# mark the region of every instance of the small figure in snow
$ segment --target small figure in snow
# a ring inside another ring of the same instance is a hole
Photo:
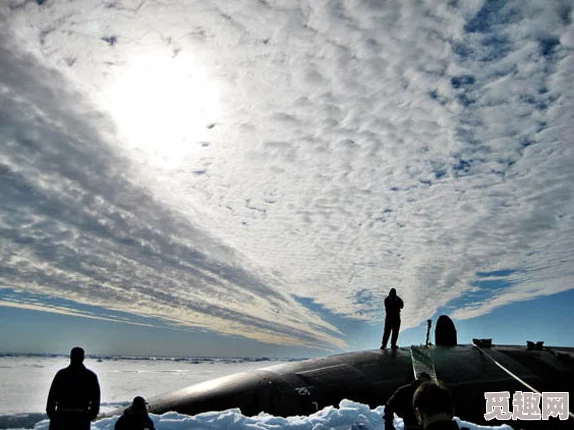
[[[131,405],[126,409],[121,417],[117,421],[114,427],[114,430],[155,430],[153,421],[151,419],[148,414],[149,407],[148,404],[144,398],[140,396],[136,396],[133,400]]]

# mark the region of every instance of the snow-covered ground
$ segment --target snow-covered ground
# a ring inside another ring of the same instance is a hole
[[[128,404],[135,395],[149,397],[211,379],[239,372],[278,364],[281,360],[265,359],[223,359],[157,360],[103,358],[99,359],[87,358],[84,364],[98,374],[102,393],[102,413]],[[238,409],[200,414],[192,417],[173,413],[152,416],[158,430],[211,429],[246,430],[265,429],[282,430],[323,430],[327,429],[342,430],[356,429],[369,430],[384,430],[384,424],[382,420],[383,406],[372,409],[365,405],[345,400],[336,407],[328,407],[308,417],[302,416],[285,418],[262,414],[252,417],[243,416]],[[50,384],[56,371],[69,363],[67,357],[11,356],[0,358],[0,429],[25,429],[48,430],[49,423],[44,416],[45,404]],[[116,417],[103,419],[93,423],[92,429],[113,430]],[[507,426],[497,427],[483,427],[464,422],[471,429],[511,429]],[[395,422],[397,430],[403,429],[401,419]]]

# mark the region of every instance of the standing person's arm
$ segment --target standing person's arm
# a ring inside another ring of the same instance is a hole
[[[394,419],[394,406],[396,399],[395,394],[393,394],[388,400],[385,405],[384,413],[383,418],[385,425],[385,430],[395,430],[394,423],[393,425]]]
[[[399,309],[403,309],[404,305],[404,304],[401,298],[398,298],[399,302]]]
[[[90,413],[89,415],[90,421],[94,420],[97,416],[99,414],[101,393],[98,379],[96,374],[93,372],[93,386],[91,391],[90,406]]]
[[[58,372],[55,376],[53,380],[49,391],[46,408],[46,413],[51,420],[54,416],[56,411],[56,405],[59,397],[60,387],[60,373]]]

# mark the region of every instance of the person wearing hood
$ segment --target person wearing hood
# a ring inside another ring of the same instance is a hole
[[[70,352],[70,363],[68,367],[59,370],[55,376],[50,388],[47,402],[46,411],[50,421],[49,430],[89,430],[91,421],[98,416],[100,405],[100,388],[98,379],[95,373],[84,366],[84,349],[75,346]]]
[[[133,400],[131,405],[124,412],[117,421],[114,427],[114,430],[155,430],[153,421],[151,419],[148,414],[148,405],[145,399],[140,396],[136,396]]]
[[[423,382],[416,390],[413,396],[412,405],[418,420],[424,430],[470,430],[466,427],[459,427],[458,423],[454,420],[454,410],[450,393],[446,387],[440,384],[432,382]]]
[[[395,288],[391,288],[389,295],[385,298],[384,302],[386,315],[385,316],[384,332],[382,342],[381,349],[385,349],[392,332],[391,343],[391,348],[397,348],[397,342],[401,323],[400,312],[404,305],[402,299],[397,294]]]
[[[383,419],[384,419],[386,430],[395,430],[393,422],[395,412],[399,418],[403,419],[405,430],[409,430],[420,429],[416,415],[412,404],[415,391],[423,382],[431,381],[431,378],[429,374],[425,372],[420,372],[417,376],[411,383],[402,386],[398,388],[385,404]]]

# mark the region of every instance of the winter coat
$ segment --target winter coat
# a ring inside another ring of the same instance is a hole
[[[386,314],[386,319],[391,320],[400,320],[400,312],[404,305],[402,299],[398,296],[387,296],[384,301],[385,308]]]
[[[153,421],[150,418],[146,411],[137,410],[133,407],[129,407],[117,421],[115,425],[114,430],[155,430]]]
[[[413,395],[417,388],[422,382],[418,380],[415,380],[409,384],[399,387],[386,403],[384,413],[385,429],[393,429],[394,412],[398,416],[403,419],[405,428],[419,428],[418,423],[412,404]]]
[[[48,397],[46,409],[47,414],[50,419],[50,430],[89,430],[91,421],[95,419],[99,412],[100,404],[100,388],[98,379],[95,373],[88,369],[82,364],[71,365],[58,371],[51,385]]]

